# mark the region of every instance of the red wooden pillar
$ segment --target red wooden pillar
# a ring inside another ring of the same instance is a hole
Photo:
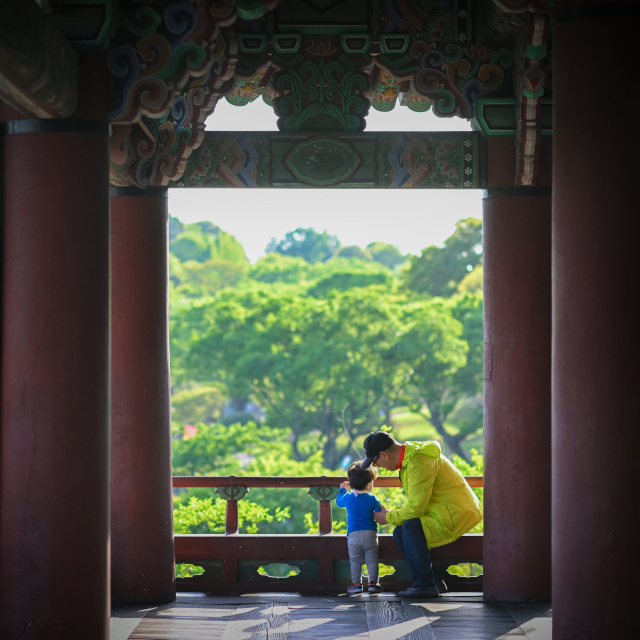
[[[108,569],[109,513],[109,212],[108,189],[108,129],[103,65],[90,67],[85,59],[81,71],[82,102],[72,118],[63,120],[18,120],[10,123],[5,137],[1,425],[0,464],[0,635],[3,639],[58,640],[107,639],[109,618]]]
[[[640,279],[638,180],[639,128],[630,115],[636,112],[636,94],[629,83],[628,70],[619,62],[632,56],[640,12],[637,5],[587,2],[561,2],[554,21],[553,40],[554,51],[553,344],[553,631],[554,639],[606,640],[637,636],[637,576],[640,570],[637,542],[637,461],[640,448],[640,308],[638,286]],[[594,78],[604,78],[606,101],[579,99],[592,91]],[[595,167],[593,157],[602,159]]]
[[[550,599],[551,577],[551,448],[550,444],[551,358],[551,187],[513,187],[515,159],[511,137],[488,140],[489,184],[483,202],[485,362],[485,405],[484,422],[485,486],[484,599],[499,601],[543,601]],[[542,161],[548,163],[550,146],[546,143]]]
[[[112,364],[112,502],[112,599],[120,603],[155,603],[175,600],[174,548],[173,543],[169,358],[168,337],[168,305],[167,188],[111,188]]]

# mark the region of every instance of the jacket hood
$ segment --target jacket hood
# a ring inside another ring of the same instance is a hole
[[[406,460],[417,453],[429,456],[435,458],[439,458],[441,455],[441,446],[439,442],[435,441],[417,442],[407,441],[405,444],[406,446],[404,459]]]

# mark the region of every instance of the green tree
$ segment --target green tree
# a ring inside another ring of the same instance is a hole
[[[373,271],[353,269],[346,271],[337,271],[326,277],[319,280],[312,286],[308,290],[308,294],[317,298],[323,298],[327,296],[333,291],[347,291],[357,287],[366,287],[374,285],[381,285],[387,290],[391,289],[393,282],[392,274],[381,271]]]
[[[353,436],[369,431],[380,424],[380,408],[384,399],[395,393],[402,380],[402,366],[391,366],[398,333],[402,330],[398,320],[401,300],[378,287],[355,288],[342,293],[332,291],[326,299],[315,299],[305,296],[285,295],[257,285],[252,288],[222,291],[206,306],[204,331],[191,344],[189,366],[193,375],[209,379],[214,371],[224,372],[226,385],[233,396],[249,392],[266,411],[268,424],[290,428],[293,435],[293,452],[298,460],[305,457],[298,447],[300,436],[317,430],[327,466],[334,467],[349,448],[348,442],[339,450],[335,440],[346,430]]]
[[[459,284],[468,273],[481,263],[482,257],[482,221],[474,218],[468,218],[457,222],[455,231],[444,243],[443,247],[431,246],[423,250],[420,256],[411,256],[409,267],[403,274],[403,283],[409,289],[418,293],[425,293],[434,296],[450,297],[455,292]]]
[[[360,260],[371,261],[372,259],[371,255],[367,250],[360,247],[356,245],[348,245],[339,247],[334,254],[334,258],[340,257],[345,258],[355,258]]]
[[[281,282],[295,284],[303,283],[309,279],[310,270],[310,266],[308,262],[302,258],[298,257],[293,257],[274,252],[267,254],[259,259],[251,269],[249,275],[253,279],[259,282],[270,283]]]
[[[458,285],[457,290],[460,294],[483,292],[483,268],[482,264],[477,264],[474,269],[467,274]]]
[[[172,418],[175,422],[192,424],[199,423],[205,423],[210,424],[220,420],[227,401],[226,390],[222,384],[204,384],[190,383],[174,393],[171,398]]]
[[[275,238],[271,240],[266,249],[267,253],[274,252],[293,257],[300,257],[311,263],[326,261],[333,255],[340,244],[336,236],[328,234],[326,231],[320,233],[311,228],[297,228],[296,230],[287,233],[284,238],[278,242]]]
[[[212,259],[240,263],[247,263],[247,258],[241,243],[233,236],[225,232],[211,222],[202,222],[191,224],[183,225],[183,231],[172,238],[169,245],[170,251],[182,262],[193,260],[199,262],[205,262]]]
[[[366,248],[373,260],[384,265],[390,269],[394,269],[395,267],[404,263],[406,258],[395,245],[383,242],[371,242]]]
[[[402,323],[405,328],[398,342],[396,352],[397,366],[408,366],[407,383],[404,389],[406,402],[414,413],[420,414],[432,424],[451,451],[466,460],[468,456],[461,447],[461,443],[468,433],[453,433],[447,426],[447,420],[457,404],[466,394],[460,387],[459,381],[468,363],[469,345],[463,337],[463,325],[454,316],[451,302],[439,298],[409,303],[403,310]]]
[[[170,241],[178,235],[184,230],[184,224],[176,217],[169,215],[168,231],[168,235]]]

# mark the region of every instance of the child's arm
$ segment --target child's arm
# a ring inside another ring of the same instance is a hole
[[[336,498],[336,505],[341,508],[346,506],[344,503],[344,498],[348,495],[347,490],[349,483],[345,481],[345,482],[341,483],[339,492]]]
[[[374,508],[374,512],[379,512],[383,509],[382,508],[381,504],[378,498],[374,495],[372,495],[375,501]]]

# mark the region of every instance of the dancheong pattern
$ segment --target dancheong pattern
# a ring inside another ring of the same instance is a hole
[[[291,187],[396,188],[400,189],[427,188],[444,189],[459,188],[466,189],[483,187],[483,162],[482,141],[479,134],[454,132],[422,133],[374,133],[360,132],[335,134],[303,133],[235,133],[206,133],[204,143],[191,154],[183,177],[171,184],[177,187],[225,187],[248,188]]]

